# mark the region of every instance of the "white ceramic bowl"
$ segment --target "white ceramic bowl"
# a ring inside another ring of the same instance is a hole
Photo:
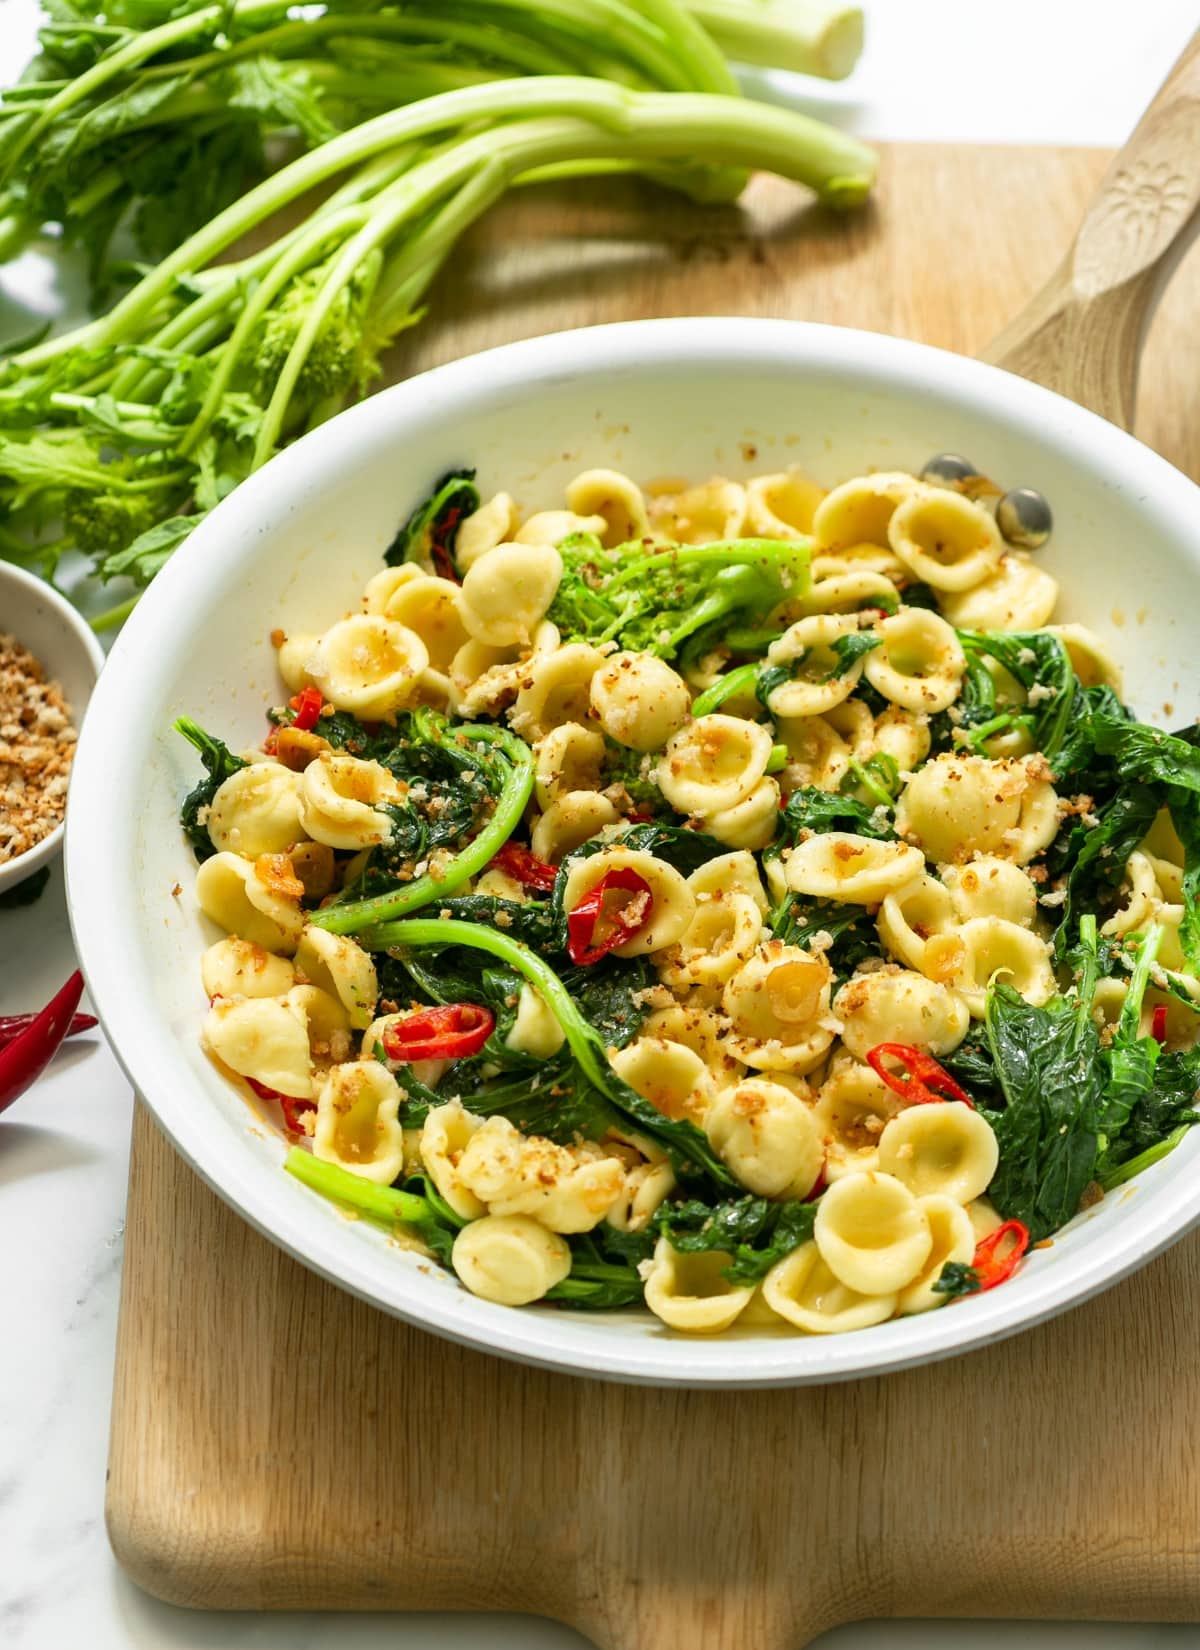
[[[195,755],[169,728],[183,711],[239,744],[262,736],[264,706],[280,697],[269,638],[272,627],[315,631],[353,605],[400,521],[448,467],[475,464],[484,493],[505,486],[528,508],[558,503],[565,480],[587,465],[616,465],[639,477],[735,475],[798,463],[828,484],[869,467],[917,469],[933,451],[964,451],[988,474],[1042,490],[1053,503],[1057,529],[1043,559],[1064,580],[1064,611],[1108,637],[1126,662],[1129,699],[1150,718],[1182,720],[1200,711],[1200,679],[1190,630],[1200,558],[1200,488],[1121,431],[1043,389],[984,365],[890,337],[787,322],[703,319],[637,323],[537,338],[454,363],[378,395],[301,440],[226,500],[158,577],[119,639],[99,684],[75,769],[67,834],[68,887],[77,945],[93,1000],[126,1072],[182,1153],[229,1203],[297,1258],[361,1296],[440,1334],[528,1362],[599,1376],[658,1383],[765,1386],[830,1380],[906,1366],[995,1340],[1085,1298],[1143,1263],[1200,1218],[1200,1130],[1148,1173],[1078,1219],[1001,1289],[935,1312],[846,1335],[812,1338],[746,1330],[710,1340],[673,1335],[649,1314],[585,1315],[542,1308],[511,1310],[470,1297],[452,1277],[393,1248],[381,1232],[347,1218],[281,1172],[284,1140],[260,1123],[201,1053],[199,952],[214,936],[191,894],[195,867],[177,823],[178,800],[197,778]]]
[[[9,563],[0,561],[0,633],[11,634],[40,661],[48,678],[60,681],[76,727],[80,726],[105,655],[93,631],[70,603],[41,579]],[[50,861],[62,846],[64,829],[61,824],[27,852],[0,864],[0,894],[14,887]]]

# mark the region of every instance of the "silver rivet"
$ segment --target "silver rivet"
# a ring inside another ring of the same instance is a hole
[[[979,480],[979,473],[974,465],[962,455],[951,453],[939,453],[930,459],[924,466],[920,474],[920,479],[930,484],[962,490],[966,485]]]
[[[1006,541],[1019,548],[1033,550],[1040,548],[1049,539],[1053,526],[1053,516],[1049,505],[1042,493],[1030,488],[1016,488],[1004,495],[997,505],[996,514],[997,525]]]

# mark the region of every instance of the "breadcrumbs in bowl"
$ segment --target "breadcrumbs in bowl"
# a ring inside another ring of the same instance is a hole
[[[82,616],[62,595],[31,573],[0,560],[0,895],[43,868],[61,846],[76,738],[105,655]]]
[[[12,636],[0,632],[0,864],[24,854],[46,838],[64,820],[68,780],[77,734],[62,687],[56,680],[47,680],[40,662]]]

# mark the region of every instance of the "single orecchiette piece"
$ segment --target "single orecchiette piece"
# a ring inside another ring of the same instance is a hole
[[[909,711],[933,714],[949,709],[959,694],[966,663],[963,650],[952,627],[943,619],[926,609],[912,608],[880,621],[875,628],[881,644],[865,656],[864,672],[872,687],[890,701]]]
[[[513,729],[530,742],[544,739],[562,724],[577,725],[585,722],[589,714],[592,679],[605,661],[599,650],[585,643],[574,643],[531,660],[509,717]]]
[[[545,735],[536,745],[535,792],[538,806],[544,810],[554,801],[572,791],[598,789],[605,748],[602,735],[576,722],[565,721]]]
[[[648,508],[652,530],[676,543],[697,544],[744,537],[747,508],[746,491],[741,485],[721,478],[714,478],[708,482],[673,494],[662,494],[652,499]]]
[[[829,1019],[831,972],[827,958],[772,939],[734,974],[723,990],[722,1005],[733,1030],[727,1044],[736,1058],[757,1069],[805,1074],[821,1061],[832,1042],[834,1031]]]
[[[610,1064],[620,1078],[668,1118],[702,1122],[712,1098],[713,1084],[707,1061],[700,1052],[667,1036],[644,1033],[610,1056]]]
[[[1004,551],[1004,542],[990,512],[959,493],[947,489],[929,488],[907,498],[897,507],[888,524],[888,544],[916,578],[936,590],[960,592],[977,585],[997,569]]]
[[[278,672],[291,693],[297,693],[312,682],[308,670],[308,663],[320,640],[319,636],[308,633],[286,634],[277,649],[276,659]]]
[[[795,1094],[777,1082],[752,1077],[717,1093],[704,1118],[705,1132],[717,1152],[742,1185],[758,1196],[769,1198],[803,1198],[812,1190],[821,1172],[824,1156],[821,1134],[810,1107]]]
[[[784,610],[789,618],[825,614],[846,614],[870,607],[879,607],[889,611],[895,608],[900,599],[896,585],[884,574],[869,568],[847,564],[843,571],[836,571],[837,558],[821,558],[825,575],[815,580],[807,591],[787,603]]]
[[[657,1162],[647,1161],[627,1170],[621,1195],[605,1215],[605,1223],[616,1230],[634,1232],[644,1229],[657,1209],[676,1187],[676,1177],[669,1161],[665,1159]]]
[[[529,644],[553,600],[562,576],[562,557],[552,544],[513,543],[499,545],[480,556],[467,571],[462,584],[460,612],[465,627],[476,640],[496,648]]]
[[[836,792],[849,769],[851,753],[845,741],[835,730],[825,716],[803,716],[796,718],[776,717],[777,736],[787,746],[788,756],[784,777],[791,789],[809,786]]]
[[[1163,901],[1163,893],[1156,874],[1155,862],[1145,853],[1135,849],[1126,862],[1121,887],[1119,904],[1112,914],[1101,926],[1100,930],[1104,935],[1118,936],[1139,931],[1152,920],[1158,907]]]
[[[792,679],[773,688],[766,697],[771,716],[787,718],[813,716],[827,712],[850,696],[862,675],[864,662],[861,656],[846,666],[833,645],[858,633],[860,627],[857,615],[822,614],[801,619],[792,625],[767,649],[768,664],[791,666]]]
[[[984,1017],[988,987],[997,976],[1031,1003],[1039,1006],[1055,994],[1056,986],[1047,945],[1030,930],[998,917],[980,917],[971,919],[953,931],[931,936],[926,942],[920,969],[930,978],[951,986],[962,996],[974,1017]]]
[[[312,1142],[313,1155],[378,1184],[390,1185],[402,1171],[404,1156],[403,1132],[397,1118],[402,1094],[393,1075],[375,1059],[338,1064],[329,1070],[317,1100],[317,1120]]]
[[[254,863],[223,850],[200,864],[196,880],[196,897],[203,912],[228,933],[272,952],[288,954],[294,951],[304,924],[304,917],[296,897],[281,893],[260,875],[261,860]]]
[[[933,1241],[929,1257],[918,1276],[900,1292],[897,1310],[898,1315],[910,1315],[930,1310],[946,1303],[949,1297],[933,1288],[947,1263],[970,1265],[976,1245],[976,1237],[969,1212],[953,1199],[939,1193],[918,1198],[920,1207],[929,1225]]]
[[[455,540],[455,560],[460,571],[464,573],[485,553],[511,538],[517,526],[518,515],[514,501],[508,493],[501,491],[481,503],[478,509],[461,521]]]
[[[420,1155],[422,1164],[442,1198],[460,1218],[474,1221],[486,1213],[486,1205],[462,1181],[459,1168],[463,1153],[470,1141],[482,1126],[483,1120],[456,1101],[429,1108],[420,1133]]]
[[[928,1050],[938,1056],[956,1049],[968,1030],[970,1018],[966,1004],[958,994],[909,969],[887,967],[855,976],[842,987],[833,1001],[833,1013],[842,1023],[842,1039],[847,1049],[859,1060],[865,1061],[868,1053],[882,1042],[897,1042]]]
[[[606,521],[599,515],[582,516],[570,510],[549,510],[536,513],[525,520],[513,535],[513,542],[541,547],[546,546],[557,547],[565,538],[577,534],[591,534],[598,537],[606,531]]]
[[[309,1098],[312,1093],[312,1073],[308,1035],[304,1015],[297,1006],[276,998],[247,997],[234,999],[218,998],[205,1017],[201,1032],[202,1042],[223,1064],[240,1075],[292,1098]]]
[[[831,1183],[847,1173],[872,1170],[878,1168],[878,1145],[884,1128],[901,1107],[900,1099],[871,1068],[851,1062],[835,1063],[821,1088],[813,1113],[826,1148],[825,1177]]]
[[[688,723],[670,738],[656,769],[656,781],[665,798],[677,812],[703,817],[733,807],[750,796],[764,775],[772,750],[771,732],[763,725],[714,712]]]
[[[311,924],[306,926],[300,938],[295,957],[296,968],[311,983],[335,997],[345,1009],[352,1027],[361,1031],[371,1023],[378,995],[378,984],[375,966],[370,956],[352,939],[332,934]]]
[[[896,809],[896,831],[936,863],[962,863],[983,852],[1025,865],[1052,842],[1058,828],[1057,798],[1044,757],[992,760],[982,757],[943,753],[910,776]]]
[[[1037,914],[1037,889],[1027,874],[1011,862],[992,855],[979,855],[963,866],[945,866],[942,877],[949,894],[955,916],[961,923],[976,917],[993,916],[1027,927],[1031,927]]]
[[[647,652],[621,652],[604,661],[590,678],[590,711],[610,737],[626,747],[645,752],[660,750],[688,719],[691,697],[684,679],[665,661]]]
[[[815,833],[796,845],[786,862],[786,883],[792,891],[814,897],[859,904],[876,904],[907,886],[922,870],[924,862],[920,850],[900,841],[884,841],[845,832]]]
[[[911,1191],[893,1176],[876,1171],[848,1174],[836,1180],[819,1200],[814,1223],[814,1241],[831,1272],[846,1286],[867,1295],[893,1294],[915,1280],[931,1252],[932,1238],[928,1221]]]
[[[754,1292],[754,1286],[737,1286],[724,1277],[724,1271],[732,1264],[732,1256],[720,1251],[682,1253],[673,1249],[666,1237],[657,1242],[645,1289],[645,1303],[668,1327],[691,1333],[716,1333],[729,1328],[749,1302]]]
[[[874,750],[892,758],[901,774],[908,774],[928,757],[931,739],[927,716],[923,713],[914,715],[896,704],[875,719],[873,742]]]
[[[941,1193],[964,1206],[985,1193],[998,1165],[998,1146],[994,1132],[979,1112],[957,1101],[916,1104],[906,1107],[885,1126],[879,1142],[879,1168],[904,1183],[919,1198]]]
[[[272,954],[259,945],[233,936],[217,942],[205,951],[201,965],[204,989],[209,998],[254,998],[283,996],[293,984],[295,971],[291,962],[283,957]]]
[[[649,518],[641,489],[626,474],[610,469],[591,469],[576,476],[566,489],[566,500],[570,510],[582,516],[600,516],[606,525],[599,536],[606,547],[620,545],[649,534]]]
[[[255,762],[233,773],[215,791],[205,823],[214,846],[253,858],[259,855],[285,852],[305,835],[301,822],[301,775],[277,763]]]
[[[451,1263],[458,1278],[470,1292],[482,1299],[506,1306],[522,1306],[543,1298],[549,1290],[566,1278],[571,1269],[571,1251],[564,1239],[529,1217],[488,1215],[469,1224],[459,1232],[452,1247]]]
[[[1123,674],[1119,664],[1103,641],[1088,628],[1078,622],[1046,627],[1049,633],[1063,642],[1080,685],[1086,688],[1103,685],[1111,687],[1118,697],[1123,697]]]
[[[825,495],[824,489],[796,469],[755,477],[746,484],[746,529],[750,535],[769,539],[790,540],[806,537],[812,532],[814,514]]]
[[[1041,628],[1051,616],[1058,597],[1058,582],[1026,554],[1009,552],[1003,556],[995,570],[977,585],[960,591],[939,590],[938,599],[942,613],[950,623],[961,629],[1025,631]]]
[[[403,802],[406,791],[383,765],[344,754],[323,753],[303,770],[301,820],[308,835],[332,848],[353,850],[372,847],[391,840],[392,821],[380,810],[385,804]]]
[[[729,1052],[726,1045],[727,1026],[719,1014],[693,1001],[686,1003],[674,1001],[670,1005],[654,1009],[643,1023],[642,1036],[650,1039],[663,1038],[682,1045],[696,1054],[709,1074],[718,1082],[734,1081],[742,1072],[741,1064]]]
[[[558,1020],[537,991],[527,983],[523,983],[518,994],[517,1010],[514,1022],[504,1044],[515,1051],[526,1053],[538,1059],[547,1059],[554,1055],[563,1044],[565,1036]]]
[[[695,915],[678,945],[676,953],[660,967],[660,978],[674,989],[686,989],[691,986],[722,986],[753,953],[762,934],[762,912],[754,899],[747,894],[731,893],[727,895],[700,896]]]
[[[780,802],[780,787],[773,777],[763,776],[748,796],[732,806],[703,816],[701,828],[716,839],[734,848],[761,850],[771,842],[776,832]]]
[[[863,545],[889,547],[889,525],[896,509],[908,498],[922,495],[928,490],[916,477],[904,472],[883,472],[851,479],[828,493],[814,513],[812,531],[820,550],[838,553]]]
[[[349,1018],[342,1004],[328,992],[314,985],[293,985],[286,994],[286,1003],[304,1016],[311,1058],[322,1069],[349,1060],[352,1052]]]
[[[848,1287],[830,1270],[814,1241],[800,1246],[770,1269],[762,1283],[762,1296],[767,1306],[786,1321],[809,1333],[820,1334],[839,1333],[866,1328],[884,1321],[893,1315],[897,1299],[895,1294],[862,1294]]]
[[[544,1138],[523,1136],[508,1119],[498,1114],[487,1118],[466,1144],[459,1159],[457,1171],[462,1185],[497,1215],[530,1215],[554,1232],[575,1233],[593,1230],[617,1199],[623,1187],[624,1167],[618,1157],[605,1154],[597,1145],[562,1147]]]
[[[955,925],[955,915],[948,889],[934,877],[926,874],[916,879],[909,885],[883,900],[877,918],[877,926],[880,937],[891,954],[912,968],[923,973],[927,945],[932,937],[945,933]]]
[[[612,802],[605,796],[594,791],[571,791],[554,802],[535,820],[531,833],[531,846],[535,856],[551,864],[556,864],[569,853],[598,834],[604,827],[615,823],[620,817]]]
[[[695,914],[696,903],[693,891],[680,873],[664,861],[645,851],[614,847],[601,850],[573,864],[568,874],[564,894],[564,909],[569,913],[610,872],[620,869],[633,870],[650,888],[652,904],[649,920],[636,934],[622,944],[613,947],[612,954],[618,957],[630,957],[647,954],[673,944],[682,938]]]
[[[412,701],[421,675],[429,665],[429,652],[420,637],[406,626],[377,614],[359,614],[337,622],[322,635],[308,662],[308,674],[328,702],[363,719],[383,719]]]
[[[428,651],[428,667],[443,676],[448,674],[454,656],[470,638],[461,615],[461,594],[459,586],[447,578],[422,576],[405,582],[393,592],[384,609],[385,617],[406,627],[418,635]]]
[[[494,715],[514,700],[528,674],[529,664],[535,659],[555,651],[559,644],[559,631],[549,620],[543,620],[535,629],[531,647],[520,644],[499,647],[475,640],[467,642],[452,659],[449,675],[451,708],[466,718],[482,714]]]
[[[751,899],[764,916],[770,906],[753,854],[743,849],[718,856],[696,870],[687,879],[700,905],[708,898],[730,895],[745,895]]]
[[[369,614],[386,616],[388,602],[400,587],[414,580],[418,581],[429,576],[416,562],[405,562],[395,566],[386,566],[368,580],[364,588],[362,601],[363,611]],[[314,645],[320,639],[315,637],[311,639]]]

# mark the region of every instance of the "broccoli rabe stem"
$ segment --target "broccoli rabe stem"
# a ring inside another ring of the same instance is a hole
[[[759,663],[748,663],[719,677],[697,697],[692,706],[693,717],[700,717],[716,711],[730,699],[742,694],[754,695],[760,668]]]
[[[335,1164],[321,1160],[299,1147],[291,1147],[283,1164],[287,1172],[324,1196],[351,1208],[387,1226],[403,1223],[420,1227],[436,1221],[436,1215],[431,1204],[421,1196],[372,1182]]]
[[[509,764],[509,771],[491,818],[475,838],[434,877],[427,873],[387,893],[365,900],[332,904],[310,914],[309,922],[330,932],[349,936],[391,921],[438,899],[445,899],[483,869],[516,828],[533,792],[535,757],[525,742],[503,729],[485,724],[464,726],[451,731],[472,741],[482,741],[496,745]]]

